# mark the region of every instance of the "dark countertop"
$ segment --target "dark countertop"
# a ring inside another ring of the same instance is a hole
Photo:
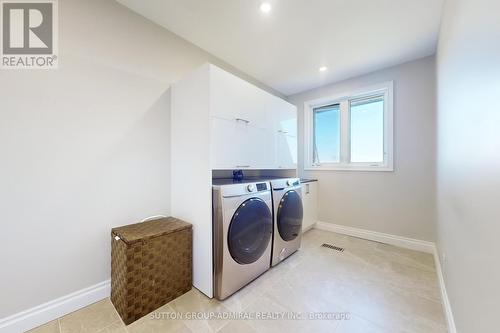
[[[239,181],[234,180],[231,178],[213,178],[212,181],[212,185],[220,185],[241,184],[257,182],[264,182],[273,180],[287,178],[285,177],[245,177],[245,178]],[[315,179],[309,179],[301,178],[299,182],[304,183],[316,182],[319,180]]]
[[[212,181],[212,185],[216,185],[220,186],[221,185],[242,184],[258,182],[267,182],[271,180],[278,179],[282,179],[279,177],[246,177],[241,180],[234,180],[231,178],[213,178]]]

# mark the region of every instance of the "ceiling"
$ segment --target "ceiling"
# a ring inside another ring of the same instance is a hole
[[[434,54],[437,44],[443,0],[268,0],[272,7],[270,13],[263,13],[259,8],[263,0],[116,0],[124,5],[155,22],[285,95],[293,94],[383,68]],[[327,70],[323,72],[318,71],[321,66],[327,66]]]

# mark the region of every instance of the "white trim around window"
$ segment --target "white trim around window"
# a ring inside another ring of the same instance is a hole
[[[365,171],[394,171],[393,162],[394,158],[393,153],[393,81],[389,81],[358,90],[305,102],[304,107],[304,170],[342,170]],[[384,154],[383,162],[352,163],[350,155],[351,148],[350,129],[350,101],[366,98],[375,97],[383,97],[384,101],[384,138],[383,142]],[[314,109],[335,104],[340,105],[340,157],[338,162],[318,163],[314,157]]]

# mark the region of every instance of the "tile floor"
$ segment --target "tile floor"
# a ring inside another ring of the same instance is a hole
[[[431,255],[319,230],[312,230],[304,234],[302,249],[234,295],[222,302],[207,298],[195,289],[126,327],[122,322],[110,301],[106,299],[58,319],[32,331],[32,333],[59,333],[88,332],[117,333],[168,332],[288,332],[323,332],[346,333],[416,332],[428,333],[447,332],[441,304],[440,295],[433,259]],[[349,319],[325,320],[281,320],[247,319],[231,320],[224,318],[188,320],[167,318],[168,314],[187,314],[199,311],[221,316],[231,313],[243,313],[250,316],[260,313],[267,315],[286,313],[325,313],[348,314]],[[323,242],[346,248],[343,253],[320,246]]]

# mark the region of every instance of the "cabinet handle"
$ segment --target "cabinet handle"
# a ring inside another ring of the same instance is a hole
[[[249,124],[250,122],[250,121],[245,119],[239,118],[234,119],[238,122],[244,122],[245,124]]]
[[[238,165],[234,167],[238,168],[248,168],[251,166],[249,165]]]
[[[309,194],[310,193],[309,184],[306,184],[306,194]]]
[[[278,131],[279,133],[288,134],[288,132],[287,131],[279,130]]]

